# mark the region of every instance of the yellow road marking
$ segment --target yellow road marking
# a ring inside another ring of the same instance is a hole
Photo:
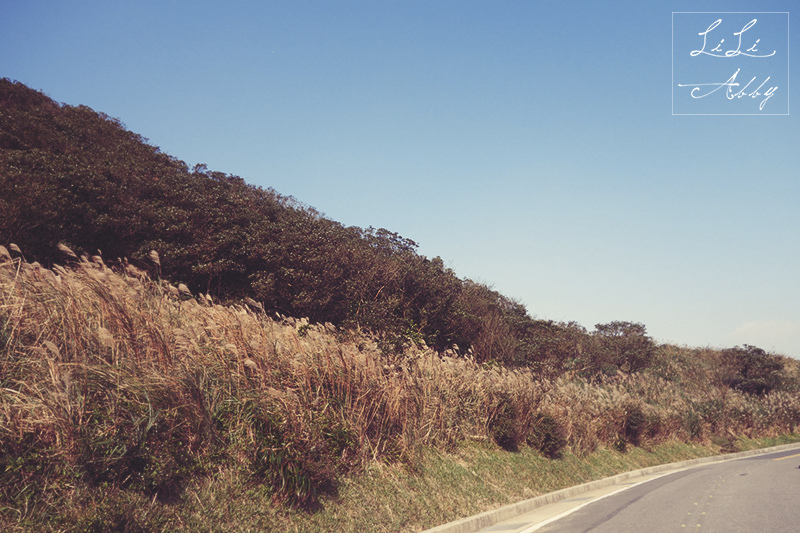
[[[800,456],[800,453],[792,455],[791,455],[778,458],[774,459],[776,461],[787,459]]]

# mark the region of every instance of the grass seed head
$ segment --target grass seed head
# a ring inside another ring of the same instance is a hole
[[[59,243],[57,246],[58,250],[70,258],[76,260],[78,260],[78,256],[68,247],[62,243]]]

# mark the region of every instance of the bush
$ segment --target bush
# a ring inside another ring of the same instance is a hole
[[[250,423],[253,429],[254,445],[250,452],[252,472],[256,479],[263,479],[273,488],[277,501],[283,502],[295,507],[308,507],[315,504],[319,493],[332,490],[336,482],[336,469],[333,456],[329,452],[326,440],[317,435],[313,435],[308,439],[304,439],[292,431],[293,421],[287,419],[287,415],[281,415],[279,409],[250,404],[256,411],[251,414]]]
[[[737,389],[748,394],[761,396],[781,387],[783,382],[782,373],[784,366],[782,361],[779,357],[768,354],[762,349],[749,345],[723,350],[723,356],[727,359],[726,363],[732,368],[733,373],[727,380],[727,384],[732,388]]]
[[[488,424],[489,433],[496,444],[505,450],[510,451],[518,451],[518,446],[523,439],[521,434],[519,421],[514,404],[509,396],[501,393],[499,401],[489,419]]]
[[[641,371],[649,367],[652,363],[655,352],[655,345],[651,338],[646,335],[646,329],[644,325],[637,323],[615,321],[607,324],[597,324],[594,335],[596,339],[595,352],[592,357],[596,372],[612,374],[619,370],[629,374]]]
[[[698,440],[702,439],[703,435],[703,421],[700,415],[694,411],[690,411],[685,413],[683,421],[684,429],[691,439]]]
[[[625,451],[628,444],[635,446],[641,445],[641,438],[646,429],[647,423],[647,418],[639,405],[633,404],[629,404],[624,407],[624,415],[620,441],[617,446],[621,451]]]
[[[551,458],[556,458],[560,456],[562,449],[567,445],[562,433],[563,433],[556,420],[550,414],[539,412],[534,416],[531,427],[526,439],[528,445],[536,449],[546,457]]]

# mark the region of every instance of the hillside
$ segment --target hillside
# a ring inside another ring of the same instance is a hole
[[[646,364],[651,343],[642,324],[611,324],[591,335],[579,325],[532,319],[524,306],[484,285],[460,278],[437,258],[429,259],[416,253],[416,243],[385,229],[346,227],[277,192],[248,185],[242,179],[196,166],[190,170],[186,164],[165,154],[115,120],[86,108],[61,105],[19,83],[0,79],[0,244],[23,243],[27,259],[48,266],[59,260],[57,246],[60,242],[90,256],[100,251],[108,264],[119,264],[123,258],[151,273],[227,302],[253,298],[271,312],[373,332],[388,355],[409,343],[426,344],[441,352],[455,345],[463,353],[471,352],[479,360],[533,368],[552,376],[569,369],[584,373],[634,371]],[[596,340],[619,335],[631,338],[638,351],[624,355],[601,349]],[[157,266],[148,260],[151,250],[158,253],[163,263]]]
[[[486,358],[508,359],[515,356],[509,345],[518,341],[509,329],[509,318],[526,315],[522,307],[481,285],[461,280],[437,258],[430,260],[415,253],[416,244],[390,231],[344,227],[291,198],[244,183],[242,179],[196,166],[192,169],[127,130],[118,121],[84,107],[63,106],[18,83],[2,80],[0,87],[0,176],[0,243],[25,243],[27,258],[49,265],[56,259],[56,243],[66,243],[79,253],[96,254],[98,248],[109,262],[123,257],[155,274],[146,257],[155,249],[164,261],[159,276],[186,283],[192,289],[229,301],[246,296],[263,303],[268,311],[382,332],[389,345],[407,337],[437,347],[481,345]],[[491,315],[504,331],[483,331],[484,315]]]
[[[295,200],[200,166],[191,169],[125,129],[120,122],[83,107],[61,105],[19,83],[0,80],[0,393],[0,523],[4,528],[103,531],[189,530],[217,512],[192,502],[214,486],[227,487],[213,497],[239,502],[246,497],[282,516],[311,517],[324,506],[348,505],[338,490],[376,466],[402,467],[408,476],[424,476],[425,457],[479,447],[499,455],[523,457],[543,472],[550,465],[575,464],[605,450],[623,456],[684,442],[729,451],[743,439],[792,435],[800,423],[800,362],[750,346],[719,350],[658,345],[639,323],[598,324],[591,333],[577,324],[535,320],[520,304],[417,253],[415,243],[390,231],[344,227]],[[409,518],[408,527],[435,525],[436,516]],[[242,522],[242,531],[264,521],[254,509]]]

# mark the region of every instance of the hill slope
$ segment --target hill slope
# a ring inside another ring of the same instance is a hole
[[[290,198],[245,184],[241,179],[176,161],[108,117],[84,107],[63,106],[21,84],[0,79],[0,244],[0,310],[0,522],[4,527],[95,530],[185,529],[184,518],[202,521],[216,512],[187,501],[220,485],[236,493],[218,497],[259,502],[242,523],[261,523],[263,503],[314,510],[322,497],[333,503],[338,487],[376,464],[405,465],[414,477],[428,452],[443,453],[480,443],[493,453],[519,452],[544,470],[546,460],[568,454],[572,463],[597,450],[649,449],[678,441],[732,448],[739,438],[792,434],[800,423],[800,363],[750,346],[719,350],[656,345],[640,323],[599,323],[591,333],[579,326],[532,319],[519,303],[443,268],[442,260],[420,257],[413,242],[389,231],[344,227]]]
[[[27,258],[48,265],[58,260],[57,243],[65,243],[80,253],[95,254],[98,248],[109,263],[125,257],[151,272],[228,301],[248,296],[264,304],[269,311],[381,332],[388,346],[422,340],[441,350],[457,343],[464,351],[473,346],[486,359],[531,363],[539,356],[523,330],[536,326],[521,305],[479,284],[460,279],[437,258],[431,260],[416,254],[416,243],[389,231],[346,227],[277,192],[248,185],[241,179],[198,166],[192,168],[147,144],[143,138],[126,130],[120,122],[82,106],[61,105],[17,82],[0,81],[0,243],[24,243]],[[163,259],[160,272],[146,261],[152,249]]]

